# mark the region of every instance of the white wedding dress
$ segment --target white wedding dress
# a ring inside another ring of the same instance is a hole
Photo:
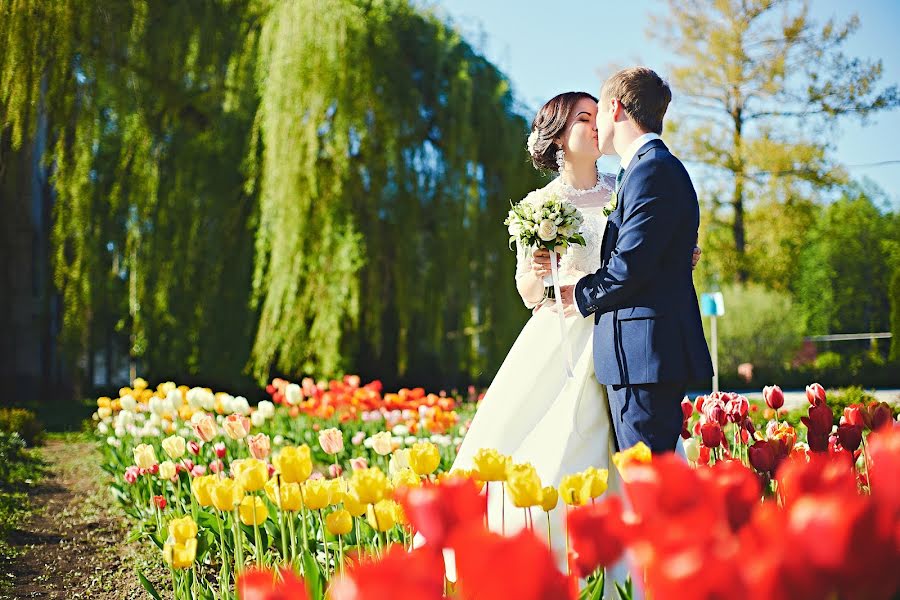
[[[478,449],[492,448],[512,457],[515,463],[532,463],[545,486],[559,486],[562,477],[591,467],[608,468],[614,443],[605,388],[595,379],[592,346],[593,318],[584,318],[576,310],[565,319],[574,368],[574,378],[567,378],[562,352],[559,318],[552,299],[537,307],[527,302],[528,308],[536,309],[516,340],[485,395],[462,442],[452,468],[470,469]],[[610,200],[615,178],[603,175],[591,190],[577,190],[556,179],[547,186],[562,193],[580,209],[584,217],[582,231],[586,245],[572,245],[560,259],[560,285],[575,284],[580,278],[599,269],[601,265],[601,243],[606,223],[602,208]],[[525,527],[525,511],[513,506],[506,495],[504,508],[500,485],[492,483],[489,494],[488,520],[491,529],[509,535]],[[550,514],[552,548],[562,569],[565,565],[564,506],[561,502]],[[535,531],[542,540],[547,541],[547,514],[537,507],[530,509]],[[531,250],[519,247],[516,277],[524,277],[530,268]],[[610,469],[610,490],[617,489],[614,469]],[[455,580],[452,565],[448,563],[448,577]]]

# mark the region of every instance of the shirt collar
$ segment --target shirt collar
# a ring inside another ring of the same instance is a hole
[[[642,135],[633,141],[628,147],[622,155],[620,164],[623,170],[627,170],[632,160],[642,146],[653,140],[660,139],[660,135],[650,132]]]

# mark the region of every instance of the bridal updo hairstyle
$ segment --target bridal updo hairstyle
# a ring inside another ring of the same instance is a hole
[[[557,95],[547,102],[539,111],[532,124],[531,131],[534,142],[529,149],[534,167],[542,170],[559,171],[556,159],[556,154],[560,147],[554,140],[561,135],[570,116],[579,100],[587,98],[597,102],[597,98],[587,92],[568,92]]]

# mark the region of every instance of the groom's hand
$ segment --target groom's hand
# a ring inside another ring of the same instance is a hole
[[[695,246],[692,256],[692,269],[696,268],[697,264],[699,263],[702,252],[701,248],[699,246]]]

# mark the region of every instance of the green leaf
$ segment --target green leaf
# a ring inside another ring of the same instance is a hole
[[[156,600],[162,600],[160,595],[155,589],[153,585],[140,570],[135,570],[142,585],[149,594]]]

